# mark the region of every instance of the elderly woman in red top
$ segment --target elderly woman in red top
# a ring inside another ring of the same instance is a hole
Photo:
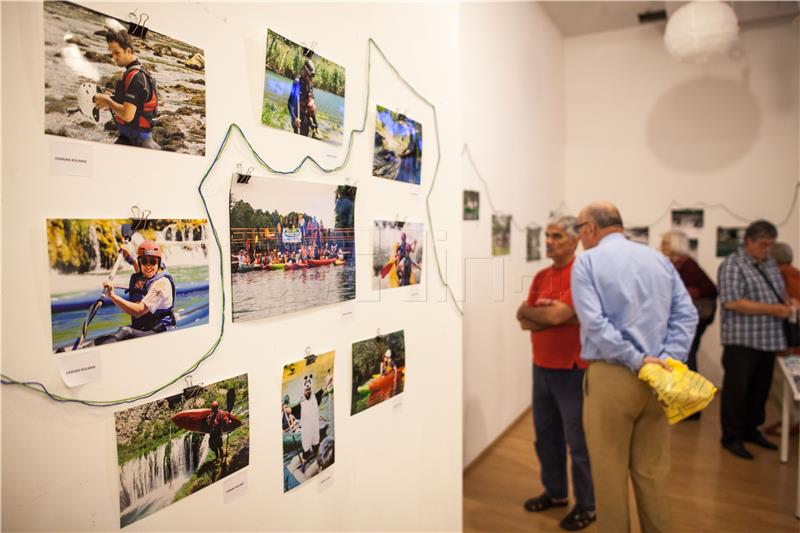
[[[687,235],[678,229],[662,234],[661,250],[664,255],[669,258],[678,272],[698,312],[699,320],[694,338],[689,351],[687,363],[690,370],[697,371],[697,353],[702,335],[707,327],[713,322],[716,311],[716,300],[718,293],[716,286],[695,260],[689,256],[689,240]],[[700,412],[687,419],[700,419]]]

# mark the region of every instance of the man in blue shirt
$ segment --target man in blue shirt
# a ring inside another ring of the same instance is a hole
[[[669,429],[666,417],[650,387],[637,378],[638,371],[645,363],[657,363],[669,369],[664,360],[668,356],[682,361],[686,359],[698,320],[696,309],[675,268],[663,255],[645,246],[625,239],[620,212],[610,203],[596,201],[579,212],[577,227],[585,252],[578,256],[573,266],[571,285],[575,310],[580,323],[581,357],[589,363],[584,382],[584,425],[595,487],[598,532],[629,532],[628,475],[632,479],[641,528],[644,533],[671,531],[672,525],[666,482],[670,461]]]

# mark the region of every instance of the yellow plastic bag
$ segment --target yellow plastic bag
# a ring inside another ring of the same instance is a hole
[[[716,387],[700,374],[690,370],[686,365],[672,358],[667,358],[665,363],[672,368],[672,372],[668,371],[659,364],[649,363],[643,365],[638,374],[638,378],[652,387],[664,409],[670,424],[674,424],[693,414],[702,410],[712,401],[717,391]]]

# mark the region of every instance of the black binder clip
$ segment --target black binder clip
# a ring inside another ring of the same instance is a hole
[[[253,167],[249,167],[246,173],[243,173],[241,164],[237,164],[237,171],[236,175],[237,183],[242,184],[248,184],[252,176]]]
[[[310,347],[306,347],[306,351],[305,349],[306,354],[305,358],[306,366],[309,366],[315,363],[317,357],[316,355],[311,353]]]
[[[386,342],[386,336],[381,334],[381,330],[378,327],[375,339],[378,343],[382,343]]]
[[[305,43],[301,43],[302,45],[302,51],[303,57],[307,58],[308,59],[313,59],[313,58],[315,54],[316,41],[312,42],[312,43],[310,47],[305,45]]]
[[[131,232],[135,232],[147,229],[149,222],[150,210],[141,210],[137,205],[131,206],[131,217],[132,223],[130,228]]]
[[[149,19],[149,15],[143,13],[137,16],[136,11],[128,13],[130,20],[128,26],[128,33],[133,36],[144,39],[148,33],[148,29],[145,25]]]
[[[185,377],[185,379],[187,386],[183,391],[184,400],[188,400],[198,395],[202,391],[202,387],[198,385],[193,385],[192,382],[191,375]]]

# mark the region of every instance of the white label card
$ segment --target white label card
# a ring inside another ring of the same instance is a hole
[[[334,483],[334,479],[333,472],[329,472],[327,469],[319,474],[318,493],[323,491],[331,487]]]
[[[223,502],[227,504],[231,501],[247,493],[248,485],[248,479],[247,472],[246,470],[238,474],[233,476],[223,482]]]
[[[57,356],[59,371],[62,379],[68,387],[75,387],[100,380],[102,376],[102,365],[99,351],[95,350],[91,350],[87,352],[81,352],[74,354],[67,354]]]
[[[50,145],[50,171],[52,174],[76,176],[88,177],[92,177],[94,164],[93,159],[93,148],[84,144],[51,140]]]
[[[351,300],[343,303],[341,309],[341,322],[352,322],[354,319],[355,304],[355,300]]]

